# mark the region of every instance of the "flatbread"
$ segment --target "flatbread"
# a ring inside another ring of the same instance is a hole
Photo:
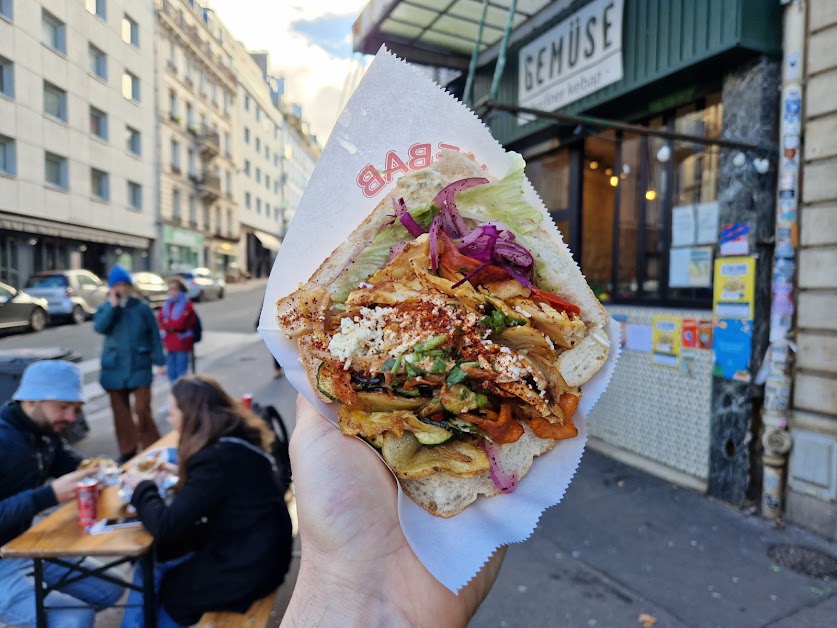
[[[298,339],[301,361],[316,392],[327,403],[333,402],[317,389],[317,371],[322,361],[312,340],[312,318],[310,314],[323,290],[335,294],[335,284],[342,273],[349,272],[352,263],[372,241],[385,221],[390,220],[393,212],[393,202],[403,197],[409,209],[427,207],[444,186],[464,178],[483,177],[494,180],[471,159],[457,152],[445,151],[430,167],[402,177],[358,228],[320,266],[305,285],[277,302],[277,317],[280,329],[290,337]],[[515,234],[518,242],[527,248],[536,260],[535,284],[577,305],[588,331],[580,343],[559,355],[558,369],[569,387],[581,386],[603,367],[610,349],[606,331],[607,313],[590,288],[566,245],[557,235],[557,230],[551,230],[542,225],[526,234]],[[438,473],[421,479],[399,480],[405,493],[435,516],[450,517],[459,513],[480,495],[495,496],[498,492],[488,473],[469,479]],[[524,422],[525,434],[517,442],[498,446],[502,468],[522,480],[535,458],[555,446],[556,440],[538,438]]]

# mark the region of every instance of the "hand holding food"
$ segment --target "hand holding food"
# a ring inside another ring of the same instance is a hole
[[[399,479],[404,492],[434,515],[450,518],[481,496],[513,491],[536,457],[552,448],[557,441],[578,435],[571,419],[581,398],[581,388],[604,364],[608,354],[607,315],[585,282],[567,247],[539,225],[545,216],[523,199],[523,164],[520,158],[506,177],[491,183],[473,160],[446,150],[431,167],[405,175],[354,234],[330,256],[303,287],[277,303],[279,327],[299,344],[300,359],[322,401],[339,403],[338,422],[345,435],[360,436],[376,448]]]

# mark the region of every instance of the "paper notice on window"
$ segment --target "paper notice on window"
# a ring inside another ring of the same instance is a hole
[[[719,229],[719,207],[717,202],[700,203],[695,207],[696,219],[696,244],[713,244],[718,241]]]
[[[681,206],[672,208],[672,230],[671,247],[689,246],[695,244],[695,231],[696,227],[694,206],[690,205],[688,206]]]
[[[625,345],[627,349],[640,352],[650,353],[652,349],[652,329],[650,325],[627,324],[625,331]]]
[[[679,288],[711,288],[712,274],[712,247],[685,247],[670,250],[669,267],[669,286]]]

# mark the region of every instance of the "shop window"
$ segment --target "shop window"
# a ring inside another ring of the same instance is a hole
[[[125,43],[128,43],[137,48],[140,46],[140,42],[139,27],[138,23],[125,13],[122,22],[122,38]]]
[[[109,200],[109,176],[107,173],[97,169],[91,169],[91,192],[94,198],[98,200],[105,201]]]
[[[139,131],[129,126],[126,126],[126,149],[133,154],[137,156],[141,156],[141,135]]]
[[[63,121],[67,121],[67,96],[66,91],[48,82],[44,81],[43,87],[44,93],[44,113],[57,119]]]
[[[16,176],[16,156],[15,143],[14,139],[3,136],[0,136],[0,174],[12,176]]]
[[[42,42],[62,54],[66,54],[66,28],[64,23],[46,10],[42,10]]]
[[[14,98],[15,93],[14,86],[14,64],[6,58],[0,57],[0,94],[9,98]]]
[[[45,179],[46,183],[55,187],[65,190],[68,188],[68,167],[66,158],[52,153],[45,153]]]
[[[107,80],[107,57],[105,53],[95,46],[89,43],[89,69],[90,73],[103,80]]]

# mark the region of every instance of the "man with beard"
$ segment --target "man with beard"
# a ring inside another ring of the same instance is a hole
[[[24,371],[19,388],[9,402],[0,410],[0,545],[6,544],[27,530],[37,514],[49,508],[75,499],[75,488],[80,481],[95,473],[96,469],[77,470],[82,458],[61,437],[61,432],[74,422],[83,403],[82,378],[80,369],[70,362],[57,360],[34,362]],[[122,595],[122,588],[104,580],[88,577],[48,594],[45,605],[65,607],[47,611],[50,625],[72,628],[93,626],[96,610],[113,605]],[[13,626],[34,625],[36,612],[32,561],[27,559],[0,559],[0,624]],[[49,586],[64,579],[68,569],[51,563],[44,563],[44,579]],[[100,564],[90,559],[83,559],[82,564],[88,568],[98,568]]]

